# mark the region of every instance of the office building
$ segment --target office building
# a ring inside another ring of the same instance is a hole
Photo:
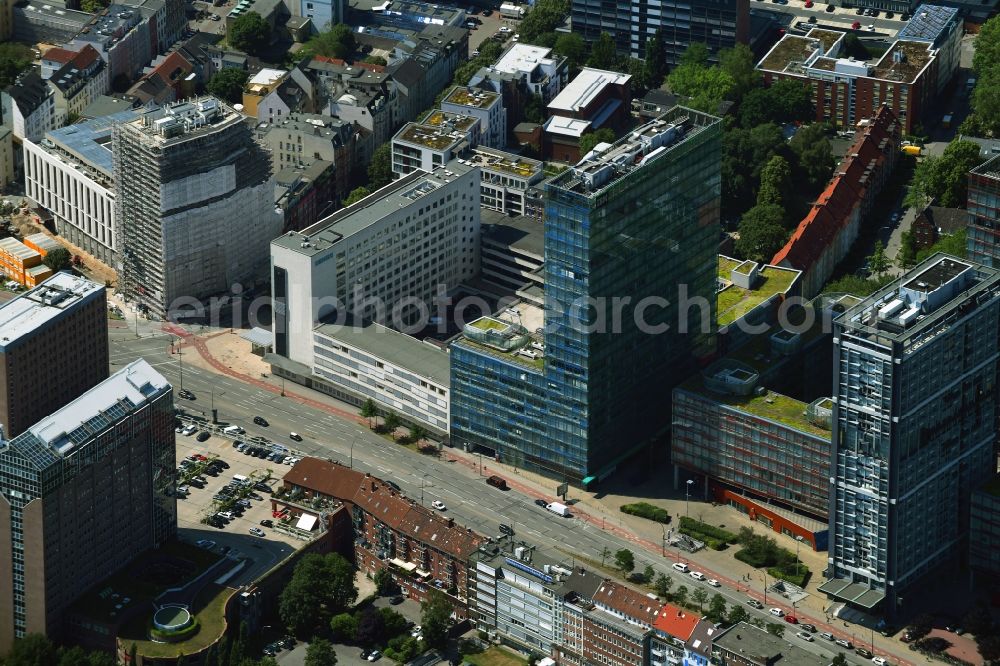
[[[469,87],[457,86],[448,93],[441,102],[441,110],[450,113],[470,116],[479,120],[480,134],[479,143],[487,147],[503,149],[507,142],[507,113],[500,95],[490,91]]]
[[[91,13],[74,10],[53,3],[36,0],[32,2],[11,2],[12,33],[11,38],[16,41],[28,44],[60,44],[70,40],[88,25],[94,17]]]
[[[477,145],[482,137],[481,121],[475,117],[437,110],[430,113],[427,118],[418,123],[407,123],[392,139],[391,148],[392,170],[397,177],[419,170],[430,172],[450,162],[472,146]]]
[[[615,144],[546,183],[544,317],[529,305],[466,325],[461,338],[452,343],[452,442],[487,451],[506,463],[589,484],[610,473],[664,425],[658,420],[669,412],[669,392],[677,378],[685,376],[697,359],[707,358],[713,352],[720,184],[719,119],[677,106],[657,120],[633,131]],[[571,304],[611,295],[630,298],[615,317],[609,302],[599,323]],[[647,308],[649,299],[667,298],[669,303]],[[704,307],[680,306],[697,297]]]
[[[267,154],[256,142],[242,115],[211,96],[144,111],[134,120],[113,125],[112,142],[116,226],[120,246],[118,268],[120,292],[129,300],[161,317],[177,307],[224,292],[239,283],[245,288],[266,277],[269,241],[280,232],[283,219],[274,209],[274,183]]]
[[[1000,332],[1000,274],[996,270],[937,253],[892,284],[869,296],[834,319],[834,402],[831,472],[829,579],[819,590],[852,607],[896,617],[900,602],[921,578],[959,555],[968,536],[970,498],[974,489],[995,474],[998,403],[996,391]]]
[[[993,268],[1000,268],[1000,156],[995,156],[975,168],[968,174],[967,209],[968,221],[966,229],[967,237],[967,256],[971,260]]]
[[[987,580],[1000,580],[1000,477],[993,477],[974,491],[971,497],[969,547],[969,565],[976,576],[982,576]]]
[[[494,74],[510,76],[522,84],[530,95],[539,95],[545,105],[557,96],[568,81],[568,68],[566,58],[552,53],[552,49],[523,43],[513,43],[493,65],[481,71],[470,81],[470,85],[475,85],[476,77],[489,78]]]
[[[936,104],[939,97],[957,69],[962,30],[959,18],[954,9],[922,5],[928,18],[917,18],[918,23],[901,31],[885,53],[872,61],[857,60],[842,53],[845,33],[813,27],[805,36],[785,34],[757,64],[767,84],[777,80],[792,79],[811,87],[816,122],[829,122],[841,127],[853,128],[859,119],[874,117],[880,106],[888,106],[902,125],[902,133],[909,133]]]
[[[113,158],[109,148],[113,124],[133,121],[139,116],[133,110],[124,110],[108,116],[82,122],[49,132],[39,141],[24,140],[25,193],[32,201],[52,214],[56,230],[59,234],[107,265],[113,266],[119,249],[114,206]]]
[[[274,354],[267,356],[275,373],[302,383],[323,381],[315,372],[314,329],[321,323],[345,324],[348,315],[356,320],[374,320],[402,330],[435,313],[440,299],[465,280],[479,275],[479,170],[453,161],[430,174],[416,170],[356,203],[333,214],[301,232],[288,232],[271,242],[272,293],[275,315]]]
[[[4,527],[0,534],[0,650],[9,651],[13,640],[34,632],[58,638],[63,612],[84,592],[127,565],[141,553],[176,537],[175,442],[172,387],[143,359],[131,363],[0,447],[0,514]]]
[[[479,147],[467,152],[464,157],[467,162],[478,167],[482,172],[481,189],[481,205],[486,208],[517,216],[531,216],[533,189],[540,195],[540,185],[544,177],[544,166],[542,162],[518,155],[484,147]]]
[[[577,75],[547,106],[548,119],[543,124],[544,135],[543,152],[546,157],[563,162],[574,163],[583,157],[579,151],[579,141],[583,134],[607,127],[617,134],[631,126],[631,75],[584,67]]]
[[[574,32],[579,34],[589,43],[597,40],[603,31],[615,39],[618,53],[636,58],[644,58],[647,42],[659,28],[664,43],[666,64],[672,68],[679,63],[680,57],[691,43],[702,43],[708,46],[712,58],[716,61],[719,50],[732,47],[737,43],[747,43],[749,38],[750,0],[668,0],[656,3],[647,3],[636,0],[625,2],[613,2],[609,0],[573,0],[571,4],[571,19]]]
[[[107,312],[105,290],[102,285],[61,272],[37,287],[0,306],[0,424],[6,437],[14,437],[47,415],[60,408],[107,377],[109,364],[106,326]]]

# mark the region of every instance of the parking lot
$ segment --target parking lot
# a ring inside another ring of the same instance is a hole
[[[192,30],[223,35],[225,31],[225,16],[233,9],[233,0],[229,0],[220,6],[215,6],[210,2],[205,2],[197,0],[190,4],[196,14],[189,19],[189,26]]]
[[[520,21],[504,19],[500,16],[498,11],[493,10],[490,16],[485,16],[481,13],[469,15],[473,18],[481,22],[476,29],[470,30],[469,39],[469,44],[470,54],[478,49],[481,44],[488,39],[498,33],[500,27],[506,26],[512,31],[508,34],[512,35],[517,32],[517,25]]]
[[[205,481],[203,489],[187,482],[188,494],[178,493],[178,526],[181,538],[236,557],[244,554],[255,561],[240,577],[250,581],[307,542],[293,534],[261,525],[261,521],[268,520],[278,523],[272,514],[269,493],[261,489],[253,489],[246,499],[249,504],[241,515],[234,515],[232,519],[218,527],[203,523],[203,519],[216,513],[220,507],[220,502],[213,498],[237,476],[264,483],[270,489],[280,485],[282,477],[291,467],[239,453],[233,446],[234,440],[212,434],[206,441],[198,442],[195,434],[189,435],[177,434],[176,454],[179,467],[188,457],[202,456],[208,460],[218,459],[228,466],[214,475],[207,470],[198,475]],[[208,461],[189,461],[197,469],[204,468]],[[251,529],[260,530],[264,535],[251,533]]]

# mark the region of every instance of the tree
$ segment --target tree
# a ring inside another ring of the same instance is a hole
[[[409,426],[409,438],[410,442],[415,444],[425,439],[429,435],[429,431],[424,427],[418,424]]]
[[[395,592],[397,586],[393,579],[391,572],[386,568],[381,568],[374,575],[373,579],[379,595],[386,596]]]
[[[995,16],[987,21],[981,26],[974,44],[973,68],[979,77],[992,70],[1000,64],[1000,17]]]
[[[33,59],[32,49],[28,45],[12,42],[0,43],[0,90],[14,84],[19,74],[31,67]]]
[[[57,272],[68,269],[71,265],[72,256],[67,249],[61,247],[52,250],[47,253],[43,259],[43,263],[54,272]]]
[[[80,7],[81,11],[89,13],[98,13],[109,5],[108,0],[82,0]]]
[[[700,67],[706,67],[708,62],[709,52],[707,45],[700,42],[692,42],[681,55],[678,62],[678,67],[686,65],[694,65]]]
[[[603,547],[601,554],[601,564],[602,568],[605,565],[606,559],[612,555],[611,551],[607,547]]]
[[[873,253],[867,258],[869,267],[873,275],[880,276],[889,270],[891,263],[885,253],[885,249],[881,240],[877,240],[873,248]]]
[[[250,75],[244,70],[227,66],[212,76],[206,86],[208,92],[230,103],[239,103],[242,99],[243,89]]]
[[[574,72],[586,61],[587,49],[587,45],[581,36],[577,33],[562,33],[557,38],[553,50],[567,59],[567,66],[569,70]]]
[[[236,639],[233,643],[228,658],[228,662],[231,666],[240,665],[246,655],[249,633],[247,623],[244,621],[240,623],[238,634]]]
[[[727,607],[725,598],[720,594],[716,593],[711,599],[708,611],[707,610],[706,616],[714,622],[723,622],[727,616],[726,611]]]
[[[628,549],[620,549],[615,554],[615,562],[617,567],[625,574],[632,572],[635,567],[634,555],[632,551]]]
[[[370,190],[366,187],[360,186],[351,191],[346,199],[341,203],[345,208],[363,199],[371,194]]]
[[[706,591],[701,588],[697,588],[692,595],[692,600],[697,603],[700,611],[701,611],[704,603],[708,601],[708,595]]]
[[[443,593],[435,589],[431,589],[427,597],[421,604],[421,624],[424,641],[430,648],[443,648],[446,643],[450,617],[453,611],[452,604]]]
[[[752,51],[746,44],[736,44],[733,48],[723,49],[719,52],[719,67],[730,76],[734,83],[733,95],[736,100],[741,100],[744,95],[758,86],[761,78],[760,72],[755,68],[755,62]]]
[[[240,15],[234,20],[228,34],[229,42],[234,48],[252,55],[257,55],[270,43],[271,35],[271,26],[256,12],[251,11]]]
[[[365,646],[373,646],[382,642],[384,627],[383,619],[376,609],[372,606],[367,606],[358,614],[357,621],[356,641]]]
[[[11,649],[4,661],[5,666],[49,666],[57,661],[57,648],[42,634],[28,634],[22,638],[15,640]]]
[[[985,635],[977,637],[977,646],[982,657],[989,662],[994,662],[1000,659],[1000,635]]]
[[[538,0],[523,18],[519,27],[522,42],[538,44],[538,37],[547,33],[553,33],[565,20],[569,13],[570,7],[569,0]]]
[[[369,64],[385,66],[389,63],[387,61],[384,57],[376,55],[369,55],[363,59],[363,62]]]
[[[961,207],[965,205],[967,194],[967,173],[983,162],[978,144],[966,140],[956,139],[947,146],[941,157],[927,157],[917,164],[910,187],[904,202],[911,207],[921,208],[930,200],[937,200],[938,204],[945,207]]]
[[[353,642],[357,639],[358,621],[356,617],[350,613],[344,612],[333,616],[330,621],[330,629],[334,640],[339,643],[348,643]]]
[[[686,601],[688,593],[688,588],[682,584],[676,591],[673,595],[673,601],[679,605],[683,605]]]
[[[650,38],[646,41],[645,50],[644,75],[646,86],[650,88],[659,88],[663,83],[666,73],[666,51],[662,33],[662,28],[658,28]]]
[[[395,411],[391,410],[384,416],[383,422],[384,428],[392,437],[395,442],[395,434],[396,430],[401,426],[401,418]]]
[[[602,32],[596,41],[592,44],[590,54],[587,63],[589,67],[601,69],[612,69],[616,66],[618,59],[616,47],[613,37],[606,32]]]
[[[814,123],[800,128],[789,142],[789,148],[796,156],[799,173],[803,174],[806,180],[803,184],[815,191],[823,187],[827,182],[832,174],[835,164],[831,146],[826,136],[826,127],[822,124]]]
[[[749,90],[742,99],[740,106],[740,124],[747,129],[768,122],[780,124],[796,121],[804,121],[813,117],[813,103],[810,95],[811,90],[808,85],[793,79],[783,79],[772,83],[768,88],[756,87]]]
[[[579,143],[579,148],[581,157],[587,154],[599,143],[613,143],[616,139],[614,132],[609,128],[605,127],[581,136]]]
[[[980,132],[989,132],[996,136],[1000,133],[1000,65],[982,74],[971,95],[970,104],[974,112],[973,116]]]
[[[747,621],[750,617],[748,612],[740,605],[734,605],[730,610],[727,617],[727,621],[731,624],[735,625],[736,624]]]
[[[384,143],[375,150],[368,168],[369,185],[372,191],[376,190],[390,183],[393,179],[391,147],[389,143]]]
[[[784,626],[779,623],[771,623],[767,623],[765,628],[767,632],[779,638],[783,637],[784,630]]]
[[[871,54],[861,41],[859,37],[854,33],[847,33],[844,37],[842,47],[842,57],[848,58],[852,57],[858,60],[864,61],[870,58]]]
[[[725,215],[730,218],[736,218],[753,205],[761,171],[773,155],[781,153],[786,150],[786,142],[780,128],[773,123],[765,123],[752,129],[730,128],[725,131],[723,138],[722,180],[723,198],[722,202]]]
[[[966,631],[976,637],[982,636],[991,633],[993,629],[993,621],[989,611],[984,605],[978,604],[965,615],[962,623]]]
[[[344,24],[337,24],[327,31],[315,35],[308,40],[299,51],[299,57],[320,56],[348,60],[352,59],[357,47],[355,35],[351,27]]]
[[[350,563],[336,552],[324,555],[306,554],[296,566],[291,580],[280,595],[278,609],[280,618],[292,632],[301,637],[308,636],[312,630],[328,625],[331,616],[342,611],[355,601],[358,593],[354,583],[354,571]]]
[[[670,90],[676,94],[691,98],[690,105],[707,112],[716,112],[719,103],[732,96],[736,86],[735,81],[729,73],[717,66],[711,67],[689,63],[678,65],[670,74],[667,79]]]
[[[761,172],[760,183],[757,198],[757,205],[775,204],[780,206],[784,203],[787,193],[791,188],[791,169],[786,159],[779,155],[773,155]]]
[[[377,420],[379,413],[377,406],[373,399],[369,398],[363,404],[360,411],[360,415],[364,418],[369,419],[369,427],[372,428],[372,423],[371,418]]]
[[[324,638],[314,637],[307,648],[303,666],[334,666],[337,662],[336,654],[332,644]]]
[[[833,659],[830,666],[848,666],[849,663],[843,653],[838,653]]]
[[[391,608],[384,607],[377,610],[380,616],[383,624],[383,635],[387,638],[392,638],[404,634],[408,629],[408,623],[405,617]]]
[[[648,584],[653,582],[655,577],[655,572],[651,564],[647,564],[643,571],[643,576],[644,582]]]
[[[546,113],[544,101],[540,94],[533,94],[525,104],[523,117],[525,122],[537,123],[540,124],[544,122]]]
[[[756,205],[744,214],[739,225],[739,238],[736,242],[736,250],[743,257],[761,263],[768,263],[777,251],[781,249],[788,235],[783,225],[784,211],[780,206],[773,204]]]
[[[913,235],[910,231],[906,231],[901,234],[901,244],[899,253],[897,257],[898,264],[900,268],[907,268],[915,264],[918,249],[916,245],[916,241]]]
[[[661,573],[656,580],[656,592],[658,596],[666,598],[673,583],[673,580],[664,574]]]

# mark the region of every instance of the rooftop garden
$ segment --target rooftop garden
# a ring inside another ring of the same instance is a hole
[[[489,317],[483,317],[470,323],[470,325],[481,330],[503,330],[509,327],[509,325]]]
[[[460,87],[456,87],[445,99],[446,102],[470,107],[479,108],[490,105],[498,95],[493,92],[470,88]]]
[[[463,131],[474,125],[477,119],[469,116],[448,113],[438,110],[432,112],[424,119],[423,124],[438,127],[444,126],[450,121],[455,128]]]
[[[404,131],[400,138],[406,141],[426,146],[433,149],[438,150],[444,149],[456,143],[459,139],[454,138],[442,128],[426,125],[419,125],[411,124]]]
[[[754,289],[746,290],[731,284],[719,292],[717,296],[717,322],[719,326],[725,326],[731,324],[775,295],[786,292],[791,286],[798,274],[797,272],[773,267],[766,267],[759,272],[759,280]],[[723,278],[722,262],[720,258],[720,278],[728,280],[730,271],[734,268],[742,268],[742,262],[731,262],[737,264],[728,270]]]
[[[228,599],[236,593],[235,589],[213,584],[209,584],[199,592],[189,610],[193,616],[192,629],[176,637],[181,639],[174,642],[160,642],[165,639],[161,635],[158,640],[149,640],[152,632],[152,611],[138,615],[123,627],[120,638],[127,644],[135,643],[137,654],[153,658],[174,658],[184,655],[194,654],[206,648],[218,640],[226,630],[225,610]]]

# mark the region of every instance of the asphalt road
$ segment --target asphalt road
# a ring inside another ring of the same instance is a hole
[[[713,589],[671,569],[672,557],[653,556],[630,541],[579,518],[560,518],[533,503],[536,498],[514,491],[502,492],[486,485],[484,477],[463,465],[449,463],[448,449],[438,458],[420,455],[392,443],[361,426],[230,378],[184,363],[182,387],[196,394],[196,401],[178,400],[178,406],[195,413],[217,408],[220,421],[243,426],[250,436],[259,435],[307,454],[337,460],[374,475],[396,481],[407,495],[428,504],[440,499],[457,522],[498,537],[500,522],[513,526],[517,538],[536,545],[551,558],[573,564],[576,553],[599,563],[603,549],[613,552],[626,547],[637,553],[637,570],[642,570],[647,563],[674,579],[674,589],[685,584],[690,591],[701,585],[712,595],[718,591],[731,604],[742,604],[752,615],[774,622],[774,617],[745,605],[747,595],[727,587]],[[170,335],[136,338],[134,330],[117,328],[111,331],[111,371],[141,356],[179,389],[181,385],[181,364],[176,355],[170,355]],[[805,642],[794,635],[794,627],[787,625],[785,639],[825,659],[835,656],[827,641]],[[254,414],[266,417],[270,427],[255,426],[252,421]],[[304,436],[304,442],[292,442],[287,435],[294,430]],[[768,605],[791,610],[786,602],[778,603],[769,594]],[[140,333],[150,325],[140,319]],[[752,584],[759,598],[762,584]],[[870,663],[852,656],[855,663]],[[864,634],[856,638],[867,641]]]
[[[812,8],[805,8],[803,0],[789,0],[787,6],[761,0],[754,0],[751,4],[751,11],[769,14],[786,28],[800,21],[808,21],[809,16],[815,16],[819,25],[834,26],[847,30],[857,20],[864,28],[873,23],[875,27],[874,33],[861,35],[862,37],[871,36],[880,36],[892,39],[905,24],[897,13],[893,19],[886,19],[884,10],[878,18],[856,15],[856,10],[835,6],[834,12],[825,11],[828,3],[823,1],[816,2]]]

